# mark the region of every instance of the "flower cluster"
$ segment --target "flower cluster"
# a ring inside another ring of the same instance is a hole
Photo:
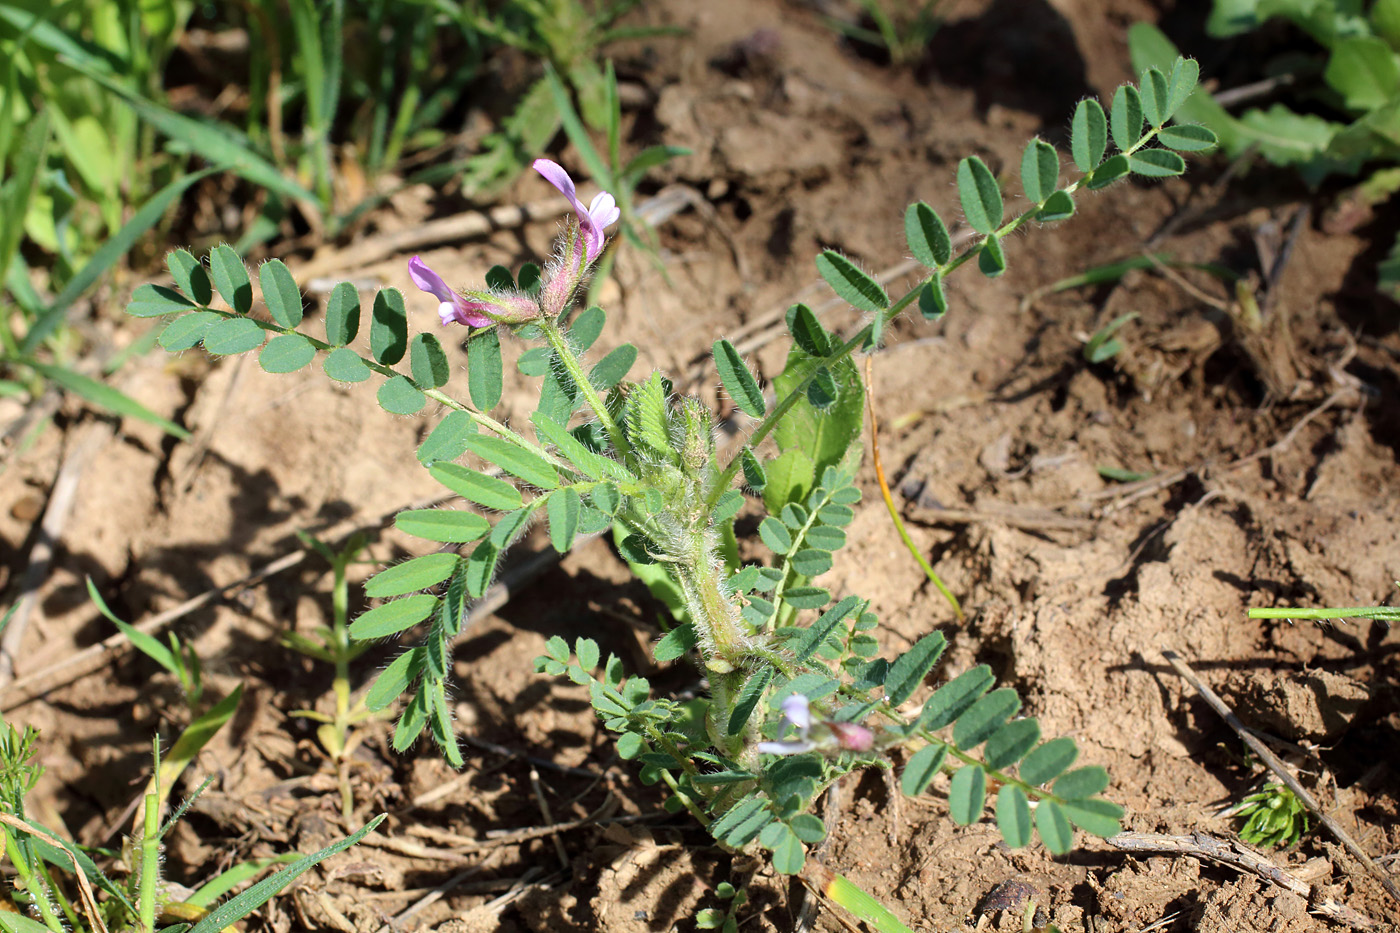
[[[522,324],[542,316],[556,317],[564,312],[606,244],[606,229],[619,219],[620,211],[611,193],[600,192],[586,209],[578,198],[574,182],[561,166],[547,159],[537,159],[532,167],[569,199],[575,213],[561,239],[557,255],[547,268],[538,298],[514,290],[488,289],[455,291],[416,255],[409,263],[410,278],[418,288],[435,296],[440,302],[438,311],[443,325],[457,323],[472,327],[485,327],[493,323]]]

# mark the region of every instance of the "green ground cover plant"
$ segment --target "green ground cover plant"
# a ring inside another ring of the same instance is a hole
[[[399,513],[396,528],[425,542],[424,553],[371,577],[365,592],[379,603],[349,623],[345,634],[358,645],[412,636],[363,695],[368,711],[400,709],[391,744],[405,752],[426,733],[454,767],[463,763],[449,700],[450,648],[473,600],[483,597],[505,552],[538,523],[561,554],[588,536],[610,533],[620,554],[671,610],[673,628],[653,647],[657,663],[693,663],[709,687],[706,696],[688,700],[661,694],[590,639],[551,638],[536,669],[587,687],[594,710],[646,782],[664,786],[668,810],[690,812],[726,850],[766,850],[778,872],[814,876],[805,850],[827,834],[811,805],[832,782],[861,768],[896,769],[903,793],[921,795],[944,775],[950,817],[960,825],[977,822],[990,806],[1004,841],[1013,848],[1040,840],[1054,854],[1070,850],[1076,829],[1105,837],[1119,832],[1121,808],[1104,797],[1110,775],[1096,764],[1081,765],[1073,738],[1045,738],[1013,689],[998,686],[986,664],[962,673],[911,707],[947,645],[933,625],[913,647],[895,657],[880,657],[879,620],[859,594],[835,595],[818,581],[836,562],[862,494],[856,486],[865,393],[855,357],[878,350],[893,319],[915,309],[928,321],[948,312],[947,276],[970,262],[989,278],[1006,271],[1008,238],[1019,229],[1071,219],[1077,198],[1134,175],[1149,179],[1181,175],[1187,153],[1214,146],[1209,129],[1173,119],[1197,85],[1196,63],[1180,58],[1117,90],[1108,109],[1085,99],[1073,115],[1070,154],[1076,177],[1066,181],[1060,152],[1039,138],[1028,143],[1018,168],[1025,207],[1009,216],[1002,184],[979,157],[964,158],[956,170],[959,206],[976,241],[956,254],[948,227],[930,204],[915,202],[904,216],[907,247],[925,269],[917,285],[895,298],[846,257],[829,250],[816,257],[818,273],[865,321],[850,334],[831,333],[800,303],[787,312],[792,344],[784,367],[766,391],[728,339],[714,341],[714,361],[726,393],[753,423],[738,451],[720,454],[713,415],[699,399],[678,397],[664,372],[629,379],[638,350],[628,343],[597,359],[590,353],[607,323],[606,311],[581,301],[608,248],[608,229],[624,216],[613,193],[602,191],[585,204],[566,170],[546,158],[533,165],[575,209],[546,264],[491,268],[482,284],[455,290],[416,256],[408,266],[413,283],[436,300],[439,317],[467,342],[466,386],[452,386],[454,373],[439,337],[410,327],[406,297],[393,287],[379,290],[364,308],[355,285],[343,281],[330,292],[320,324],[307,326],[303,294],[284,263],[271,259],[251,274],[234,248],[221,244],[204,257],[179,249],[167,257],[172,285],[142,285],[127,310],[139,318],[168,318],[158,342],[173,353],[201,346],[214,357],[256,352],[268,372],[293,372],[318,361],[328,377],[344,383],[375,381],[377,404],[393,415],[414,415],[432,403],[445,412],[416,452],[423,469],[472,508],[417,509]],[[538,385],[538,405],[526,423],[506,424],[492,414],[503,395],[504,345],[523,344],[514,365]],[[906,929],[888,909],[829,871],[821,883],[831,898],[881,931]],[[742,512],[754,515],[767,560],[741,563],[734,522]],[[368,355],[349,346],[368,327]],[[704,918],[723,927],[729,913]]]

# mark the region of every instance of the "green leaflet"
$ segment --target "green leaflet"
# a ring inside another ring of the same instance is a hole
[[[751,417],[760,418],[767,412],[762,392],[756,379],[749,370],[731,342],[726,339],[720,339],[713,344],[713,356],[724,388],[736,405]]]
[[[1042,204],[1057,188],[1060,165],[1058,153],[1052,145],[1036,137],[1029,142],[1025,149],[1021,165],[1021,174],[1023,189],[1028,199],[1037,204]]]
[[[246,268],[235,250],[226,244],[221,244],[213,249],[210,254],[210,271],[214,284],[223,300],[239,314],[247,314],[252,308],[252,293],[251,282]]]
[[[960,199],[968,224],[976,231],[985,235],[992,235],[1001,224],[1004,210],[1000,189],[990,170],[980,158],[972,155],[960,161],[957,172],[957,183]]]
[[[445,462],[435,462],[429,468],[429,472],[436,480],[461,497],[486,508],[501,511],[511,511],[522,507],[523,501],[520,492],[510,483],[455,463]]]
[[[327,301],[325,315],[326,342],[335,347],[342,347],[354,340],[358,333],[360,314],[359,296],[356,287],[351,282],[343,281],[335,284]]]
[[[468,361],[468,388],[473,402],[480,411],[489,411],[499,403],[503,392],[503,365],[498,330],[493,327],[471,337],[467,345]]]
[[[408,342],[406,309],[402,293],[394,288],[384,288],[376,294],[371,314],[370,335],[371,352],[375,360],[384,365],[391,366],[399,362],[405,354]]]
[[[1082,173],[1092,172],[1102,160],[1107,147],[1108,130],[1105,115],[1101,106],[1096,100],[1087,99],[1080,102],[1073,118],[1071,130],[1071,152],[1075,163]]]
[[[555,489],[559,483],[559,477],[553,466],[539,453],[508,440],[492,436],[478,434],[467,438],[467,449],[486,460],[495,464],[507,472],[540,489]]]
[[[950,262],[952,251],[952,242],[947,228],[932,207],[921,201],[910,204],[905,213],[905,233],[908,246],[915,259],[930,269],[936,269]]]
[[[422,388],[437,388],[446,384],[450,377],[450,369],[445,352],[437,338],[429,333],[419,333],[413,337],[410,346],[410,367],[414,381]]]
[[[816,265],[819,273],[836,294],[853,307],[861,311],[872,312],[882,311],[890,305],[889,297],[882,286],[848,259],[833,250],[827,250],[817,256]]]
[[[280,260],[274,259],[264,263],[259,269],[259,279],[264,301],[271,315],[278,325],[287,329],[295,328],[301,323],[303,316],[302,296],[294,279],[287,267]]]

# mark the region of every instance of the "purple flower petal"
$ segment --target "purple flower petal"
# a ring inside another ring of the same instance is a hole
[[[869,751],[872,747],[874,742],[874,734],[872,730],[862,725],[845,722],[830,722],[826,724],[836,738],[841,748],[852,751],[861,752]]]
[[[562,167],[550,160],[541,158],[535,161],[532,167],[559,190],[570,202],[578,219],[585,246],[584,263],[590,263],[599,255],[606,240],[605,230],[620,218],[620,210],[616,205],[615,199],[610,193],[602,192],[595,196],[590,206],[586,209],[578,198],[574,182]]]
[[[761,753],[777,755],[790,755],[801,754],[816,748],[816,742],[804,739],[782,742],[759,742],[755,748]]]
[[[794,693],[784,699],[781,705],[784,718],[795,726],[805,736],[811,724],[810,704],[807,697],[801,694]]]

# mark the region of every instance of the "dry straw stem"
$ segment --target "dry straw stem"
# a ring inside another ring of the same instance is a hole
[[[1204,833],[1181,835],[1125,832],[1107,839],[1108,844],[1123,851],[1149,855],[1179,855],[1211,860],[1252,873],[1269,882],[1307,899],[1310,909],[1331,919],[1360,930],[1381,930],[1380,924],[1329,897],[1315,898],[1312,885],[1288,873],[1240,841],[1223,839]]]
[[[1400,887],[1354,840],[1346,830],[1329,815],[1287,769],[1281,760],[1241,722],[1212,689],[1201,681],[1187,664],[1173,651],[1164,648],[1163,656],[1178,674],[1189,683],[1241,738],[1250,748],[1317,818],[1322,825],[1377,878],[1394,900],[1400,904]]]

